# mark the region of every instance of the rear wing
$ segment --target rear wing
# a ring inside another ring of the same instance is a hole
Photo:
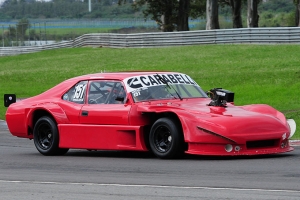
[[[14,94],[4,94],[4,105],[5,107],[9,107],[10,104],[11,106],[11,104],[16,102],[16,95]]]

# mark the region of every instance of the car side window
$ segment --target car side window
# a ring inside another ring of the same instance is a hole
[[[119,104],[123,103],[126,95],[125,96],[125,91],[123,86],[121,82],[115,81],[90,81],[90,84],[88,94],[88,103],[91,104]]]
[[[81,81],[75,85],[63,95],[62,99],[68,101],[80,104],[84,104],[85,102],[85,97],[86,91],[87,81]]]

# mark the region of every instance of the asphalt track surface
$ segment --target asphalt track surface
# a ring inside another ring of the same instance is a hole
[[[11,136],[4,121],[0,121],[0,198],[4,200],[53,199],[102,199],[118,200],[131,199],[135,200],[146,199],[205,199],[210,200],[229,199],[238,200],[242,199],[249,200],[282,200],[300,200],[300,147],[296,146],[293,152],[283,154],[268,156],[242,157],[227,157],[187,156],[178,160],[164,160],[158,159],[147,153],[106,151],[91,152],[84,150],[72,150],[63,156],[43,156],[37,152],[32,141]]]

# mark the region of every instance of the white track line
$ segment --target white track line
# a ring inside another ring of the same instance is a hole
[[[194,189],[215,190],[222,190],[243,191],[252,191],[273,192],[277,192],[296,193],[300,193],[300,190],[289,190],[269,189],[248,188],[237,188],[231,187],[233,188],[227,187],[210,187],[190,186],[182,186],[162,185],[146,185],[140,184],[142,185],[130,184],[115,184],[95,183],[88,183],[68,182],[52,182],[32,181],[22,181],[4,180],[0,180],[0,183],[12,183],[29,184],[27,183],[36,184],[41,184],[62,185],[76,185],[97,186],[103,186],[124,187],[139,187],[150,188],[148,187],[155,188],[160,188],[181,189]]]

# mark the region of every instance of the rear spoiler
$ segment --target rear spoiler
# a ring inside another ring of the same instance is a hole
[[[4,105],[5,107],[9,107],[10,104],[11,106],[11,104],[16,102],[16,95],[14,94],[4,94]]]

